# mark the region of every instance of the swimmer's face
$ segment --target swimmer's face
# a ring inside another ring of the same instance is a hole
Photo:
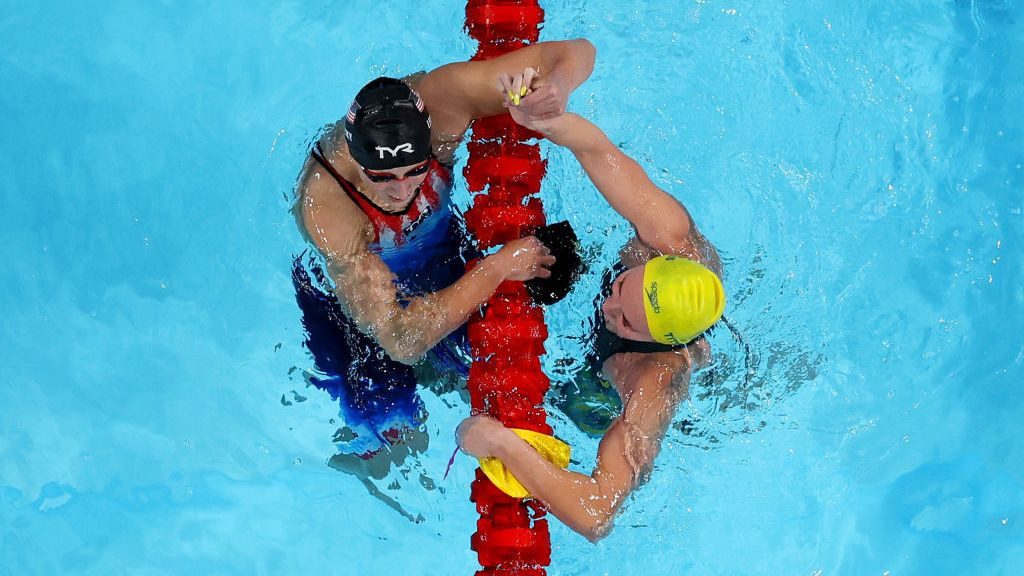
[[[373,193],[375,202],[378,206],[386,211],[400,211],[408,207],[416,194],[416,190],[422,185],[429,170],[430,158],[420,163],[387,170],[371,170],[360,166],[359,173],[364,186]]]
[[[643,302],[643,287],[644,267],[640,266],[628,270],[617,277],[612,284],[611,294],[602,305],[602,311],[607,326],[612,332],[625,339],[637,341],[650,342],[654,341],[647,324],[646,313]]]

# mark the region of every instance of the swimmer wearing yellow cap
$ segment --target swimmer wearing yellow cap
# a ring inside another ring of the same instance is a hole
[[[717,250],[698,231],[685,207],[651,181],[642,168],[613,144],[596,125],[570,112],[546,121],[529,120],[509,106],[511,116],[522,125],[545,134],[554,143],[569,148],[612,208],[634,225],[637,235],[620,251],[620,273],[610,281],[599,319],[598,349],[597,368],[621,399],[622,409],[600,440],[596,468],[589,474],[570,471],[560,466],[569,458],[558,458],[558,440],[547,437],[541,443],[484,416],[472,416],[459,426],[459,441],[464,451],[486,460],[500,482],[518,497],[528,494],[544,502],[552,513],[570,527],[594,542],[609,533],[614,516],[630,492],[647,479],[679,402],[686,396],[692,372],[710,363],[710,349],[703,334],[720,319],[727,304]]]
[[[619,275],[613,283],[611,294],[602,305],[605,321],[611,330],[622,337],[630,340],[656,342],[667,345],[680,346],[688,344],[717,322],[724,312],[726,300],[723,287],[718,275],[700,263],[675,255],[662,255],[651,259],[641,267],[634,267]]]

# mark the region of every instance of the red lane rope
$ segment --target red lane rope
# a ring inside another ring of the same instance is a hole
[[[532,303],[522,282],[506,282],[501,285],[482,313],[470,319],[468,330],[474,359],[467,382],[473,408],[500,420],[506,426],[551,434],[542,402],[550,384],[539,364],[547,334],[543,310]],[[469,191],[476,195],[465,215],[467,227],[483,250],[527,235],[545,223],[542,201],[535,197],[546,169],[537,146],[522,143],[539,135],[515,124],[508,114],[476,120],[468,147],[469,157],[464,172]],[[478,468],[470,497],[480,515],[471,543],[482,567],[476,576],[545,576],[550,560],[550,540],[545,508],[536,500],[516,500],[496,488]],[[466,11],[466,31],[480,43],[473,60],[485,60],[536,42],[544,14],[536,0],[468,0]]]

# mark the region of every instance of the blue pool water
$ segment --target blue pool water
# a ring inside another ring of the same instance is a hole
[[[1024,309],[1024,118],[1024,12],[1010,1],[778,2],[695,0],[671,3],[548,1],[544,39],[586,36],[599,48],[597,69],[572,100],[685,204],[724,256],[731,317],[750,352],[726,331],[715,335],[716,373],[694,385],[647,486],[634,495],[610,537],[595,547],[556,523],[550,574],[672,574],[915,575],[1024,573]],[[0,134],[2,367],[0,394],[0,574],[471,574],[478,565],[468,543],[477,516],[467,498],[474,463],[464,456],[442,480],[456,425],[469,411],[456,392],[425,392],[431,447],[377,486],[420,523],[411,522],[374,497],[357,481],[328,467],[338,407],[304,381],[307,356],[289,279],[290,257],[303,246],[288,210],[295,177],[315,130],[340,116],[358,87],[377,74],[401,75],[470,56],[475,46],[460,31],[465,3],[358,2],[253,2],[213,6],[170,2],[78,2],[64,7],[8,1],[0,15]],[[544,197],[551,217],[572,220],[599,271],[627,237],[627,227],[600,204],[570,156],[552,149]],[[549,368],[575,356],[597,285],[596,271],[550,311]],[[597,444],[553,410],[556,432],[575,446],[576,470],[591,466]]]

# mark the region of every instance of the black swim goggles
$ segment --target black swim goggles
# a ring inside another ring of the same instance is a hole
[[[396,181],[402,181],[406,179],[422,175],[428,172],[431,164],[431,158],[428,158],[420,165],[413,168],[406,172],[404,176],[400,176],[387,172],[383,172],[371,171],[362,166],[361,168],[366,177],[372,182],[377,183],[382,183]]]

